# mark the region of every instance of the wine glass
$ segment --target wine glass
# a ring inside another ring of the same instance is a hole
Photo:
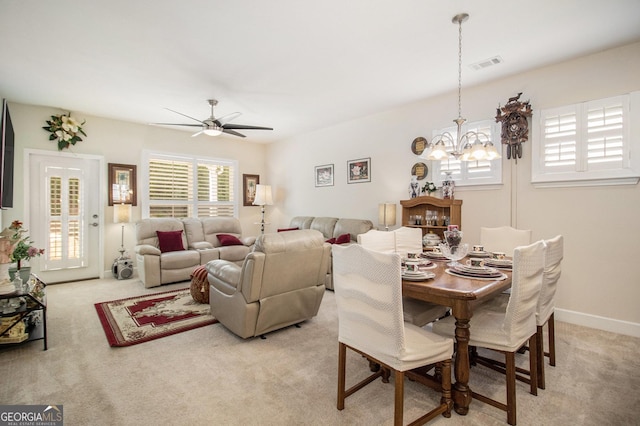
[[[441,243],[439,245],[440,249],[444,256],[452,262],[447,263],[447,266],[454,267],[460,264],[457,261],[463,258],[468,254],[468,245],[467,243],[456,245],[451,246],[447,244]]]

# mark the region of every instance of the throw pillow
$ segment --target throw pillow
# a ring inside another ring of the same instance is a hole
[[[300,229],[297,227],[291,227],[293,228],[281,228],[277,229],[277,232],[282,232],[296,230]]]
[[[335,244],[345,244],[350,242],[351,241],[350,234],[348,233],[344,234],[343,234],[337,237],[335,241]]]
[[[336,240],[336,238],[331,238],[325,241],[326,242],[331,244],[335,244]]]
[[[182,236],[183,230],[177,231],[156,231],[158,239],[160,251],[163,253],[167,252],[176,251],[183,251],[184,249],[182,240]]]
[[[221,245],[222,246],[243,245],[243,243],[236,237],[232,235],[228,234],[218,234],[216,235]]]

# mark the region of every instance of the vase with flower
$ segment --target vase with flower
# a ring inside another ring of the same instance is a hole
[[[15,263],[15,267],[9,267],[9,274],[12,281],[17,273],[23,280],[23,282],[28,282],[30,275],[30,266],[25,266],[23,262],[27,262],[33,258],[44,254],[44,249],[37,248],[33,245],[34,243],[27,234],[27,230],[23,228],[21,221],[15,220],[8,229],[13,232],[12,239],[15,243],[9,257],[11,261]]]

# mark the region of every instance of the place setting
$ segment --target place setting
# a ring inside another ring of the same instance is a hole
[[[424,270],[425,268],[421,267],[419,261],[407,261],[402,271],[402,279],[412,281],[423,281],[429,279],[435,278],[435,273],[433,272]],[[431,264],[430,268],[436,267],[434,263],[430,262]]]
[[[471,258],[463,264],[459,263],[450,266],[450,268],[446,269],[446,273],[452,275],[466,278],[470,278],[482,280],[502,280],[507,278],[507,276],[496,268],[487,266],[484,259],[478,258]]]
[[[492,257],[492,253],[485,250],[483,245],[473,245],[471,251],[467,254],[471,257],[480,258],[488,258]]]

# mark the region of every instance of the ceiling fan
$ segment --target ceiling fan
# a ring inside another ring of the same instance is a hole
[[[209,99],[208,102],[211,107],[211,116],[205,120],[200,120],[177,111],[166,108],[168,110],[198,122],[200,124],[188,123],[152,123],[156,125],[182,126],[195,127],[200,127],[203,129],[191,136],[194,137],[203,133],[210,136],[217,136],[223,133],[225,133],[240,137],[246,137],[235,130],[273,130],[273,128],[267,127],[254,126],[237,124],[228,124],[228,123],[242,114],[238,112],[231,113],[218,118],[215,117],[214,112],[214,107],[217,105],[218,101],[214,99]]]

